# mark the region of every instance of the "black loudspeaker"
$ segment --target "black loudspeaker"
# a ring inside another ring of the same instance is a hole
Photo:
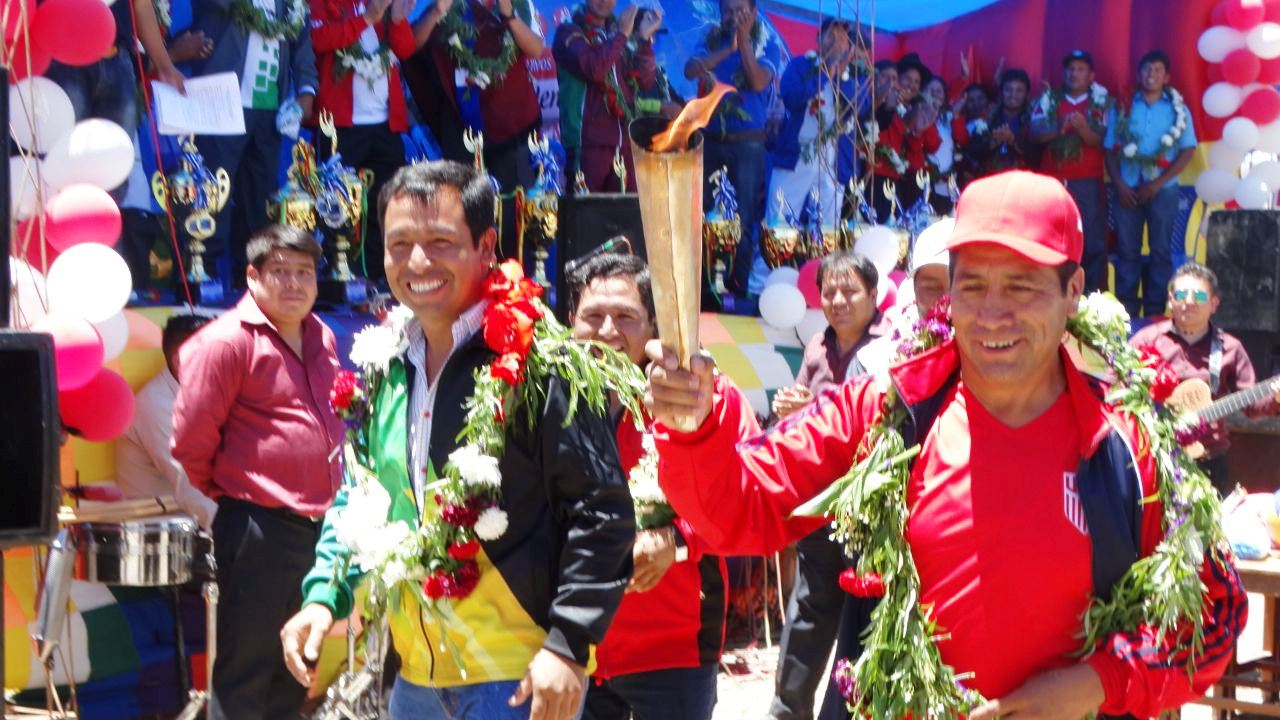
[[[56,512],[59,501],[58,463],[61,428],[57,412],[58,402],[52,337],[48,334],[0,330],[0,409],[0,484],[3,488],[0,504],[0,548],[49,543],[56,532]]]
[[[638,196],[634,194],[591,194],[583,196],[561,197],[558,229],[556,265],[557,293],[556,313],[563,320],[567,319],[569,300],[567,283],[564,278],[564,264],[579,258],[614,237],[623,235],[629,240],[633,254],[645,258],[644,234]]]
[[[1221,303],[1214,319],[1217,324],[1230,331],[1280,332],[1280,211],[1252,210],[1216,211],[1210,216],[1207,233],[1207,265],[1218,275]]]

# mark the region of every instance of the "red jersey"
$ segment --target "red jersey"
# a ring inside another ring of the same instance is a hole
[[[337,72],[337,52],[360,42],[361,35],[369,26],[363,14],[364,3],[356,0],[310,0],[311,37],[320,85],[316,97],[315,117],[325,110],[332,112],[337,127],[351,127],[353,114],[353,82],[367,82],[353,71]],[[400,61],[408,59],[417,50],[413,30],[407,19],[393,22],[388,19],[373,25],[379,39],[387,43],[391,52]],[[392,61],[385,75],[388,92],[388,127],[394,133],[408,130],[408,113],[400,75],[399,61]]]
[[[959,355],[952,342],[893,368],[890,374],[903,401],[913,406],[946,393],[912,470],[908,491],[907,539],[921,579],[921,602],[934,605],[940,627],[951,637],[938,645],[943,661],[960,673],[976,673],[969,685],[989,698],[1000,698],[1045,670],[1078,664],[1082,612],[1094,587],[1091,579],[1092,545],[1072,474],[1116,433],[1133,450],[1144,446],[1134,424],[1104,405],[1063,352],[1066,391],[1049,410],[1024,428],[1009,429],[983,409],[961,383],[947,391],[959,371]],[[883,396],[869,380],[843,383],[765,434],[738,443],[756,427],[753,415],[738,410],[728,388],[716,395],[711,417],[693,434],[677,434],[659,426],[655,436],[661,460],[660,482],[672,506],[699,530],[715,551],[727,554],[767,554],[814,529],[815,518],[789,518],[794,509],[848,471],[864,433],[879,417]],[[1102,713],[1150,716],[1199,696],[1222,674],[1247,613],[1243,588],[1233,569],[1215,560],[1205,563],[1200,576],[1206,587],[1205,649],[1189,676],[1187,656],[1173,654],[1174,633],[1162,638],[1148,627],[1107,637],[1089,660],[1105,691]],[[1150,555],[1162,537],[1162,507],[1154,502],[1142,505],[1140,554]],[[1150,455],[1133,454],[1144,498],[1154,494],[1154,467]]]
[[[1080,141],[1078,155],[1070,159],[1057,157],[1053,146],[1048,146],[1042,156],[1041,169],[1043,173],[1062,180],[1101,179],[1104,173],[1105,152],[1101,146],[1093,147]],[[1065,125],[1065,118],[1074,113],[1082,113],[1094,128],[1102,127],[1106,119],[1103,115],[1103,111],[1094,107],[1090,96],[1087,92],[1078,102],[1074,103],[1065,97],[1059,100],[1057,110],[1058,122]],[[1037,104],[1033,113],[1033,123],[1046,119]],[[1067,132],[1074,133],[1075,129],[1068,129]]]

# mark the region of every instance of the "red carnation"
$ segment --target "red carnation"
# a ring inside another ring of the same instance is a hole
[[[1171,164],[1170,160],[1162,156],[1156,159],[1156,165],[1162,169],[1167,169]]]
[[[354,372],[347,370],[340,370],[336,376],[331,389],[329,397],[332,409],[339,415],[344,415],[348,412],[356,394],[360,389],[360,380]]]
[[[427,576],[423,583],[423,590],[429,599],[439,599],[446,596],[446,584],[445,577],[438,571]]]
[[[516,353],[522,358],[527,354],[534,341],[534,325],[537,317],[536,310],[528,301],[517,303],[501,303],[492,305],[485,311],[484,324],[484,338],[487,345],[500,354]]]
[[[450,545],[448,549],[448,555],[452,558],[458,560],[469,560],[475,557],[481,547],[477,540],[473,539],[465,542],[455,542]]]
[[[447,504],[441,508],[441,519],[445,522],[456,527],[469,528],[474,526],[479,516],[479,511],[469,504],[465,505]]]
[[[490,367],[492,376],[505,382],[513,387],[523,381],[524,377],[523,370],[523,362],[520,355],[512,353],[507,353],[494,360]]]
[[[1179,378],[1169,365],[1161,363],[1156,369],[1156,374],[1151,386],[1152,399],[1157,403],[1163,404],[1178,386]]]
[[[449,597],[457,599],[465,598],[470,595],[478,584],[480,573],[478,565],[475,561],[469,560],[462,563],[450,578]]]
[[[875,573],[858,574],[855,569],[850,568],[843,571],[839,577],[839,586],[846,592],[856,597],[865,598],[875,598],[884,597],[885,589],[881,576]]]

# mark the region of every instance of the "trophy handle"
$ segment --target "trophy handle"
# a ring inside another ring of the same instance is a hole
[[[153,194],[159,205],[163,208],[168,208],[168,194],[167,185],[162,171],[156,171],[153,175],[151,181],[151,187]]]
[[[338,154],[338,143],[333,114],[327,110],[323,110],[319,116],[319,127],[323,135],[330,140],[331,148],[331,156]]]
[[[231,189],[231,182],[228,174],[225,168],[218,168],[215,175],[218,185],[217,195],[212,204],[210,209],[214,213],[220,212],[228,200]]]

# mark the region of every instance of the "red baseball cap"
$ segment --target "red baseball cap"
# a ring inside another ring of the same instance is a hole
[[[1082,256],[1083,242],[1082,220],[1077,206],[1062,182],[1047,176],[1025,171],[1009,171],[977,180],[966,187],[957,204],[955,226],[947,246],[949,250],[976,243],[996,244],[1013,251],[1040,265],[1057,266],[1069,261],[1079,262]]]

